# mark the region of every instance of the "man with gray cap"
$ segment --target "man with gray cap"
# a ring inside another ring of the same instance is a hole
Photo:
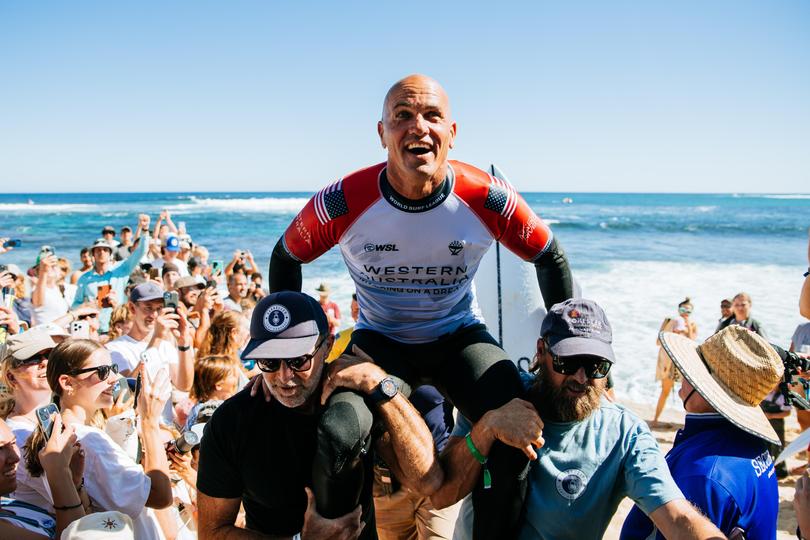
[[[359,447],[339,450],[350,459],[337,477],[319,472],[316,454],[324,451],[337,453],[339,449],[318,446],[319,424],[341,420],[323,405],[331,394],[333,402],[342,403],[347,395],[363,394],[372,413],[360,419],[364,425],[339,425],[345,443],[355,440],[358,433],[370,431],[375,418],[390,435],[390,447],[383,457],[402,482],[428,496],[441,484],[441,469],[434,455],[432,435],[416,410],[398,390],[392,379],[358,348],[326,366],[325,361],[334,342],[325,315],[316,300],[299,292],[283,291],[266,296],[255,307],[251,322],[251,338],[241,358],[255,360],[262,373],[261,380],[271,396],[253,395],[248,387],[220,405],[206,426],[201,444],[197,485],[200,539],[240,538],[367,539],[376,539],[372,493],[372,450],[369,437]],[[325,489],[340,493],[354,510],[331,520],[317,513],[313,492]],[[246,530],[234,525],[241,504],[245,507]]]
[[[601,538],[621,500],[626,496],[634,499],[669,538],[721,538],[719,532],[686,501],[674,482],[654,437],[642,420],[622,406],[604,399],[607,375],[615,361],[611,327],[603,310],[593,300],[571,299],[552,307],[543,322],[532,368],[534,375],[524,373],[525,399],[515,399],[500,408],[488,412],[472,426],[461,416],[442,456],[446,483],[430,498],[436,507],[447,506],[470,492],[481,474],[486,485],[488,476],[487,455],[495,440],[522,450],[531,461],[528,476],[528,492],[518,535],[519,539],[562,539]],[[467,500],[461,511],[454,538],[471,538],[471,504]]]

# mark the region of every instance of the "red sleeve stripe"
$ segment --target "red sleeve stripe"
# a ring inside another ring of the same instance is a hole
[[[517,206],[518,197],[517,196],[514,189],[511,184],[498,178],[493,176],[492,180],[495,185],[506,192],[507,199],[501,214],[508,219],[512,216]]]
[[[318,219],[321,224],[326,224],[331,219],[338,216],[331,216],[326,204],[325,199],[330,193],[341,190],[342,182],[342,178],[336,182],[324,188],[315,195],[314,202],[314,208]]]

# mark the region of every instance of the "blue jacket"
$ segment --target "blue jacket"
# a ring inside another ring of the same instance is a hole
[[[675,480],[686,498],[702,511],[724,534],[729,535],[735,527],[740,528],[748,539],[775,539],[779,500],[778,487],[772,460],[765,441],[743,431],[718,414],[687,414],[684,428],[677,433],[672,450],[667,454],[666,459]],[[641,539],[649,537],[653,530],[653,523],[635,506],[628,516],[622,530],[621,539]]]

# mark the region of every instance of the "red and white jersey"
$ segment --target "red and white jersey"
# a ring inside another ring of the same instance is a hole
[[[406,200],[392,189],[386,177],[384,163],[355,172],[319,191],[295,218],[283,235],[283,245],[293,258],[303,263],[311,262],[338,243],[356,287],[360,316],[356,328],[375,330],[401,342],[412,343],[430,342],[461,327],[481,321],[477,316],[472,280],[481,260],[493,241],[497,240],[524,260],[533,261],[547,249],[552,239],[552,232],[509,184],[467,164],[450,160],[448,178],[437,192],[420,201]]]

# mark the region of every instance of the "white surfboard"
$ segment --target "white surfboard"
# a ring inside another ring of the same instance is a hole
[[[809,428],[803,432],[787,446],[783,450],[776,459],[774,463],[777,464],[806,449],[810,443],[810,428]]]
[[[530,361],[534,356],[541,323],[546,312],[537,281],[534,265],[524,261],[496,241],[483,258],[474,279],[475,292],[479,308],[490,332],[500,343],[511,359],[524,368],[528,367],[521,358]],[[506,180],[502,172],[493,163],[487,172],[498,178]]]

